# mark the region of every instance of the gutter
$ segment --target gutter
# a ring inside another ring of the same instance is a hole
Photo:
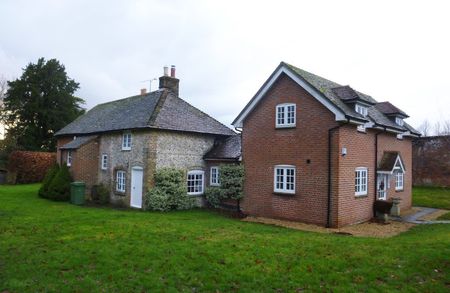
[[[331,144],[332,135],[333,131],[349,123],[349,119],[347,119],[347,121],[343,123],[329,129],[328,130],[328,180],[327,201],[327,220],[326,227],[329,228],[331,227],[331,210],[332,210],[331,206],[332,202],[331,193],[331,163],[332,151],[331,153],[332,143]]]

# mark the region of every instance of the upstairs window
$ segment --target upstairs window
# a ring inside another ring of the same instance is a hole
[[[355,104],[355,111],[360,114],[364,116],[365,118],[368,114],[368,110],[367,107],[359,104]]]
[[[360,196],[367,195],[368,181],[368,172],[367,168],[363,167],[360,167],[355,169],[355,194],[356,196]]]
[[[295,166],[283,165],[277,165],[274,169],[274,192],[283,193],[294,194],[295,192]]]
[[[101,164],[101,168],[102,170],[106,170],[107,169],[108,157],[106,154],[102,154]]]
[[[400,126],[403,126],[404,124],[404,122],[402,118],[398,117],[395,118],[395,123]]]
[[[276,106],[276,126],[277,128],[288,127],[294,127],[296,124],[296,105],[294,104],[280,104]]]
[[[68,150],[67,154],[67,158],[66,163],[68,167],[70,167],[72,163],[72,154],[71,150]]]
[[[215,166],[216,167],[211,167],[210,172],[210,185],[213,186],[219,186],[220,184],[219,171],[219,167]]]
[[[188,195],[199,195],[203,194],[204,178],[204,171],[199,170],[195,170],[193,171],[189,171],[187,175],[187,191]]]
[[[132,141],[131,132],[124,132],[122,138],[122,150],[131,150],[131,143]]]

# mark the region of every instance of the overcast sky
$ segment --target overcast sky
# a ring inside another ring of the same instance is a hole
[[[379,101],[388,100],[411,116],[407,121],[416,127],[424,120],[436,121],[450,118],[450,6],[448,1],[335,1],[132,1],[35,1],[1,0],[0,5],[0,74],[10,79],[19,77],[24,67],[30,62],[35,63],[39,57],[56,58],[65,65],[69,76],[81,84],[77,95],[86,100],[88,110],[99,103],[138,94],[140,88],[149,86],[145,80],[161,76],[163,65],[177,65],[177,76],[180,80],[180,96],[228,126],[280,62],[284,61],[321,76],[371,95]]]

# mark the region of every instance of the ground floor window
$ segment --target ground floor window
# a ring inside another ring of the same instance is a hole
[[[215,186],[219,186],[220,184],[219,171],[219,167],[215,166],[216,167],[211,167],[210,172],[210,185]]]
[[[204,184],[204,171],[198,170],[192,170],[194,171],[189,171],[187,175],[187,193],[190,195],[198,195],[203,194]]]
[[[395,190],[403,190],[404,186],[404,173],[400,171],[399,171],[395,173]]]
[[[367,195],[368,179],[368,172],[367,168],[363,167],[360,167],[355,169],[355,194],[356,196],[360,196]]]
[[[274,169],[274,192],[288,193],[293,194],[295,193],[295,166],[287,165],[277,165]]]
[[[126,171],[117,171],[116,174],[116,191],[121,192],[125,192],[126,181],[125,172]]]
[[[72,164],[72,154],[71,150],[68,150],[67,153],[67,158],[66,163],[68,167],[69,165],[69,168]]]

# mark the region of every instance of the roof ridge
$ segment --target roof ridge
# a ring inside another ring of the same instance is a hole
[[[311,72],[298,67],[283,61],[281,63],[289,67],[294,70],[304,71],[302,72],[306,73],[312,75],[312,76],[320,78],[341,87],[343,86],[345,86],[338,83],[327,78],[325,78],[319,75],[315,74]],[[353,87],[352,89],[354,90]],[[349,84],[348,86],[350,86]]]
[[[158,92],[162,90],[160,90],[159,89],[154,91],[144,94],[146,95],[139,95],[141,94],[131,96],[124,98],[114,100],[98,104],[92,108],[92,109],[99,106],[103,106],[109,104],[122,101],[129,99],[135,98],[148,96],[150,95]]]

